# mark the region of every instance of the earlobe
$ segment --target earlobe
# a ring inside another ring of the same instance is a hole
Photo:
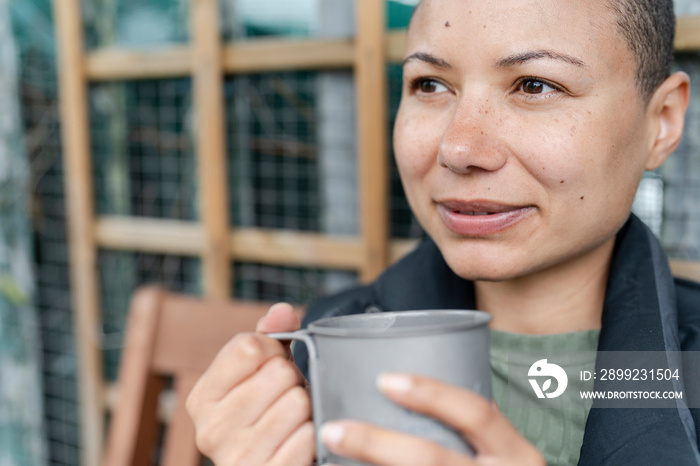
[[[645,169],[652,170],[657,169],[677,147],[682,137],[685,120],[685,114],[689,103],[690,85],[689,76],[683,72],[676,72],[666,79],[655,92],[649,104],[649,111],[656,124],[657,131],[647,158]]]

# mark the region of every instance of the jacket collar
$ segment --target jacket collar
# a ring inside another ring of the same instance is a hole
[[[598,351],[680,351],[674,283],[667,260],[658,241],[650,230],[633,214],[618,234],[607,289],[602,318],[602,324],[598,347]],[[594,402],[587,421],[579,465],[624,464],[699,464],[700,460],[697,447],[695,427],[688,407],[680,406],[675,409],[602,409]],[[682,381],[673,388],[682,389]]]
[[[658,241],[645,225],[636,216],[632,215],[617,235],[602,317],[602,325],[598,347],[598,351],[680,351],[674,284],[667,260]],[[594,404],[587,421],[579,465],[622,464],[657,464],[662,455],[664,464],[700,464],[694,425],[689,410],[681,405],[676,409],[600,409]],[[448,267],[434,242],[428,239],[413,253],[385,272],[374,285],[375,301],[385,311],[420,309],[474,309],[475,303],[473,283],[456,276]]]

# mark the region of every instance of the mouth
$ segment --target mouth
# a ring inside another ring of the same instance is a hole
[[[446,227],[454,233],[463,236],[477,236],[481,237],[491,235],[514,226],[535,212],[536,208],[531,205],[513,205],[484,200],[468,201],[450,199],[446,200],[436,201],[438,211]]]

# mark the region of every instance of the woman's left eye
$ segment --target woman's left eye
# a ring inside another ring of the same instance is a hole
[[[558,90],[557,88],[540,80],[534,79],[526,79],[521,82],[519,86],[519,90],[527,94],[534,95],[543,94],[547,94],[554,91]]]

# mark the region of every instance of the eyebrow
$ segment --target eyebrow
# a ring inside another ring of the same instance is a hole
[[[407,57],[402,61],[404,66],[409,62],[413,60],[417,60],[425,62],[437,67],[445,69],[453,68],[448,62],[429,53],[421,52],[417,52]]]
[[[586,66],[584,62],[572,56],[547,50],[537,50],[514,54],[500,59],[496,63],[496,67],[501,68],[507,68],[526,63],[530,61],[546,58],[547,59],[558,60],[580,67],[584,67]]]

